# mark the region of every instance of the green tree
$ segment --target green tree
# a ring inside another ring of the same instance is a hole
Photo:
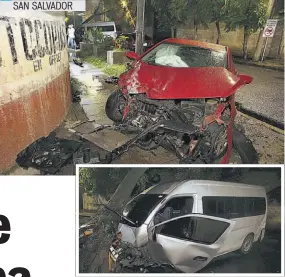
[[[197,40],[198,38],[198,27],[201,26],[208,28],[208,24],[212,21],[213,13],[212,11],[214,2],[211,0],[189,0],[190,18],[193,22],[194,28],[194,39]]]
[[[92,181],[92,168],[80,168],[79,171],[79,185],[83,188],[84,192],[89,193],[87,194],[91,194],[95,191],[96,183],[95,185],[95,180]]]
[[[220,43],[221,35],[220,23],[223,19],[225,11],[226,13],[225,5],[225,1],[227,0],[217,0],[215,1],[211,1],[212,7],[211,6],[212,15],[211,22],[214,22],[216,27],[217,33],[217,37],[216,44],[218,44]]]
[[[227,0],[225,7],[226,11],[225,14],[224,21],[226,25],[225,27],[226,31],[233,31],[242,26],[244,31],[243,46],[243,58],[246,60],[248,56],[248,40],[251,34],[256,31],[260,28],[262,28],[265,23],[266,19],[266,6],[263,0]]]
[[[136,15],[136,7],[137,1],[135,0],[102,0],[103,9],[107,12],[108,17],[116,22],[121,23],[126,23],[130,26],[134,27]]]
[[[151,3],[155,11],[157,20],[158,20],[158,27],[162,30],[166,30],[170,28],[171,28],[173,37],[176,37],[176,31],[179,24],[184,23],[188,18],[189,20],[189,0],[167,0],[169,1],[161,0],[152,0]]]

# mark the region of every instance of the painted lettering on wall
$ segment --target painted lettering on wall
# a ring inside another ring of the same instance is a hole
[[[0,16],[0,27],[4,25],[4,29],[6,29],[7,36],[10,48],[12,60],[14,65],[19,64],[19,51],[22,47],[24,51],[26,60],[31,61],[35,72],[42,70],[42,64],[41,59],[49,55],[49,66],[53,65],[61,60],[61,51],[66,48],[66,31],[64,22],[40,20],[39,19],[33,20],[25,18],[16,19],[15,17]],[[5,58],[2,54],[0,48],[0,67],[5,66]],[[16,32],[19,32],[21,38],[21,42],[16,42],[15,39]]]

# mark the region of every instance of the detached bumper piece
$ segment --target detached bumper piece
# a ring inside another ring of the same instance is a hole
[[[54,133],[47,137],[43,137],[39,139],[33,143],[17,155],[16,161],[18,165],[24,168],[28,168],[31,167],[39,170],[49,174],[54,174],[58,172],[64,165],[71,161],[74,153],[82,146],[82,142],[57,138]]]

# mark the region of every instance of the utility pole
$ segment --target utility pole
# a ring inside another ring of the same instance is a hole
[[[263,32],[263,28],[260,32],[258,41],[257,45],[256,50],[253,57],[253,61],[259,61],[261,56],[262,50],[264,46],[264,43],[266,39],[262,37]],[[268,3],[267,11],[266,15],[266,19],[270,19],[270,18],[272,14],[273,9],[275,2],[275,0],[269,0]]]
[[[144,33],[144,21],[145,5],[145,1],[147,0],[137,0],[137,10],[136,29],[136,46],[135,48],[137,53],[140,55],[143,53]]]

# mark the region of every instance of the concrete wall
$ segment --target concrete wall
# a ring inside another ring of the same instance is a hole
[[[47,135],[62,122],[71,103],[68,57],[66,45],[66,36],[64,18],[64,13],[24,12],[16,12],[4,13],[0,11],[0,132],[0,172],[4,172],[15,164],[16,155],[39,137]]]
[[[224,32],[224,23],[220,23],[221,27],[222,36],[220,42],[220,44],[230,47],[233,53],[233,54],[242,56],[243,38],[244,34],[243,29],[237,29],[236,31]],[[216,28],[214,23],[210,24],[208,29],[201,27],[198,28],[198,40],[207,42],[216,43],[217,37],[217,33]],[[194,30],[193,26],[188,27],[184,26],[177,29],[177,37],[192,39],[194,39]],[[250,36],[248,43],[248,51],[250,57],[254,52],[258,41],[259,33],[258,31]]]
[[[235,30],[237,31],[224,32],[224,23],[221,23],[220,26],[222,34],[220,44],[227,46],[231,48],[233,54],[238,56],[242,56],[243,40],[244,32],[242,28]],[[277,58],[282,55],[280,47],[282,47],[284,25],[283,20],[279,20],[277,27],[276,32],[273,38],[269,38],[268,41],[265,56],[271,58]],[[208,29],[201,27],[198,28],[198,40],[207,42],[216,43],[217,37],[217,33],[215,23],[210,24]],[[181,26],[177,31],[177,37],[182,38],[194,39],[194,30],[193,26],[185,27],[187,26]],[[249,57],[252,57],[255,51],[257,44],[259,36],[259,30],[250,36],[248,43],[248,51]]]

